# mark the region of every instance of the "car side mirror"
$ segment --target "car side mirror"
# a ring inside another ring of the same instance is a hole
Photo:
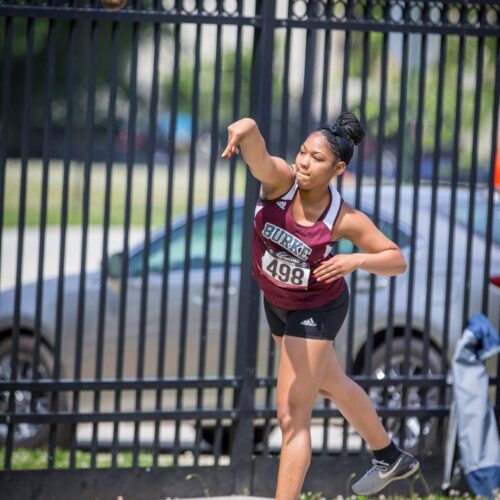
[[[107,267],[107,272],[109,277],[113,279],[121,279],[123,260],[123,252],[119,252],[112,255],[108,258]]]

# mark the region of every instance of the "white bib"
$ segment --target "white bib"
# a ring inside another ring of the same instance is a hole
[[[307,289],[310,273],[310,268],[309,264],[285,252],[278,252],[268,247],[262,258],[262,270],[273,282],[279,286],[286,288]]]

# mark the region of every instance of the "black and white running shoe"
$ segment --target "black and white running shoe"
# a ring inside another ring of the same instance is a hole
[[[391,464],[380,460],[372,459],[373,467],[368,470],[361,478],[361,479],[352,485],[352,490],[358,495],[364,495],[364,496],[376,494],[393,481],[406,478],[416,473],[419,468],[419,463],[417,459],[407,452],[403,451],[399,457]]]

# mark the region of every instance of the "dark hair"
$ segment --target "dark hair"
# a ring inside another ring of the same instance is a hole
[[[338,158],[348,164],[353,155],[355,145],[359,144],[364,137],[365,133],[357,117],[352,112],[343,112],[337,119],[333,125],[327,124],[322,124],[312,132],[321,132],[327,140],[331,149]]]

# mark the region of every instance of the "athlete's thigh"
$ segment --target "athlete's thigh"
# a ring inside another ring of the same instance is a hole
[[[329,354],[332,349],[332,341],[328,340],[308,339],[284,335],[282,343],[278,373],[277,390],[277,399],[278,413],[307,418],[308,419],[325,372]]]
[[[279,336],[272,333],[272,337],[276,344],[279,350],[281,349],[283,340],[283,336]]]

